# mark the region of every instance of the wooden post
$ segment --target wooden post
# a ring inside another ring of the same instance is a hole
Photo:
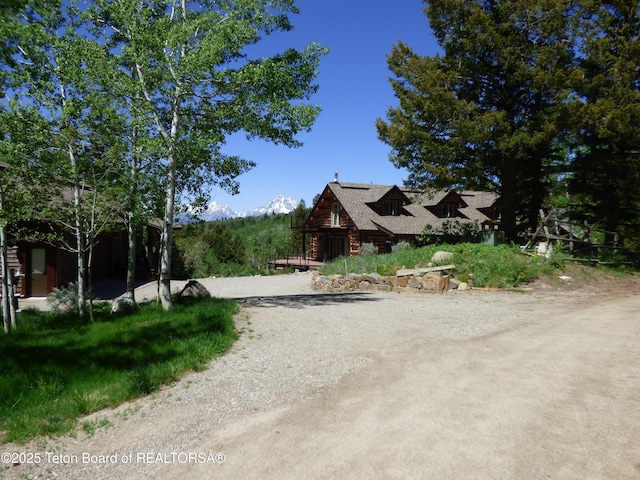
[[[569,225],[569,251],[572,255],[574,248],[574,244],[573,239],[574,235],[573,230],[573,225],[571,222]]]
[[[545,217],[544,212],[541,208],[539,212],[541,217],[541,224],[536,231],[525,245],[524,248],[525,250],[531,246],[535,241],[535,240],[543,230],[546,230],[546,224],[551,214],[551,213]],[[548,230],[546,233],[548,238]]]

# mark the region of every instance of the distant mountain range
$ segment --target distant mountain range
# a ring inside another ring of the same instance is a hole
[[[290,197],[279,195],[262,207],[257,207],[245,213],[237,212],[232,209],[227,205],[214,201],[209,204],[206,209],[200,212],[195,212],[191,206],[187,207],[186,212],[182,212],[176,215],[176,223],[184,224],[193,222],[197,220],[208,221],[220,220],[244,217],[261,216],[267,214],[287,214],[292,212],[299,204]]]

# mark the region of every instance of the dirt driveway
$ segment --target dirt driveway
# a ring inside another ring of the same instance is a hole
[[[226,478],[257,478],[482,478],[486,479],[593,478],[613,479],[640,478],[640,367],[640,296],[607,303],[581,305],[559,315],[534,315],[530,322],[493,335],[460,342],[409,341],[406,349],[382,356],[374,366],[344,380],[341,385],[260,424],[229,436],[220,445],[240,461],[231,460],[221,470]],[[196,476],[204,478],[207,469],[199,468]]]
[[[558,292],[551,289],[526,293],[502,292],[461,292],[444,295],[393,295],[389,294],[319,295],[309,292],[307,275],[267,279],[263,291],[251,281],[204,283],[215,294],[238,298],[245,307],[239,323],[244,333],[234,349],[205,372],[201,372],[147,399],[111,412],[99,412],[96,418],[110,416],[112,425],[89,437],[85,435],[19,447],[4,444],[0,451],[36,450],[67,455],[67,462],[25,465],[0,470],[7,478],[310,479],[364,478],[507,479],[639,479],[640,475],[640,298],[637,282],[629,288],[597,295],[589,291]]]

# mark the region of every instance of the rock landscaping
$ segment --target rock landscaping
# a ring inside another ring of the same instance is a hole
[[[374,291],[404,293],[443,293],[454,289],[463,290],[468,288],[467,284],[452,277],[451,271],[455,269],[455,265],[444,265],[436,267],[409,269],[402,269],[392,276],[384,276],[377,273],[357,274],[349,274],[348,276],[336,275],[325,276],[317,272],[313,274],[311,282],[312,290],[322,293],[335,293],[359,291]]]

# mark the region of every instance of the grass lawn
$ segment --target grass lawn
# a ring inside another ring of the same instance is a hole
[[[232,318],[238,310],[237,304],[230,300],[212,298],[187,305],[176,304],[171,311],[165,312],[155,303],[141,305],[137,312],[117,317],[111,316],[106,309],[97,311],[95,323],[91,324],[79,320],[76,315],[27,310],[22,313],[18,329],[13,335],[0,338],[0,434],[5,442],[14,441],[21,442],[38,435],[60,435],[76,427],[81,416],[106,407],[113,407],[126,401],[148,394],[163,385],[174,381],[186,372],[204,369],[209,361],[225,352],[238,337]]]
[[[517,287],[540,276],[555,273],[562,264],[557,255],[549,259],[524,255],[516,245],[503,245],[495,246],[479,243],[461,243],[450,245],[431,245],[420,248],[408,248],[393,253],[354,257],[337,259],[320,270],[325,275],[352,273],[378,273],[382,275],[394,275],[399,268],[427,267],[435,251],[441,250],[450,252],[454,255],[450,262],[456,266],[454,271],[456,278],[466,282],[472,280],[475,287],[493,287],[504,288]]]

